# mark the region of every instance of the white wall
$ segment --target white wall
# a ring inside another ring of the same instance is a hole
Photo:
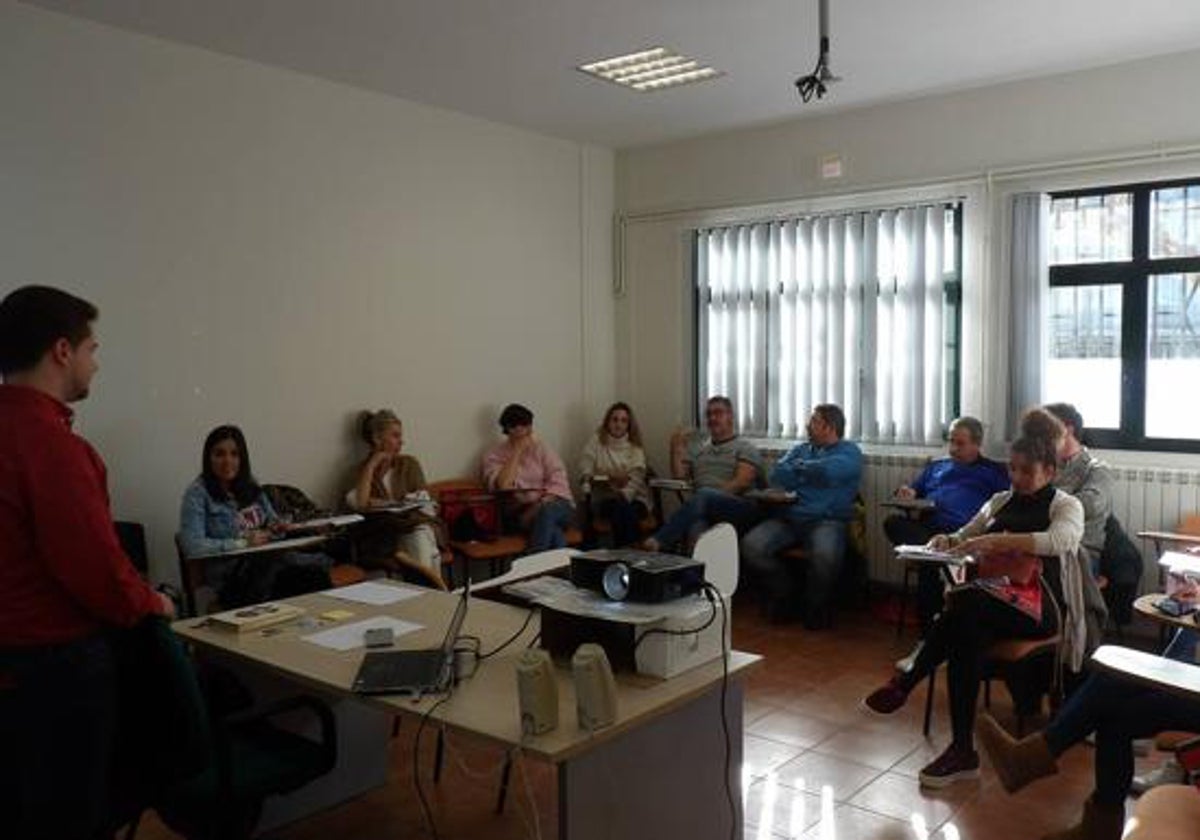
[[[237,422],[245,428],[259,479],[297,484],[328,503],[360,451],[352,437],[352,415],[363,407],[393,406],[405,420],[408,444],[431,478],[466,473],[495,431],[494,418],[507,400],[532,406],[538,430],[571,461],[615,386],[610,246],[614,175],[611,153],[5,2],[0,7],[0,295],[24,283],[59,284],[100,306],[101,371],[92,397],[80,405],[80,428],[108,460],[115,515],[148,523],[157,577],[174,577],[173,534],[181,491],[197,472],[203,434],[216,423]]]
[[[619,211],[626,218],[622,262],[628,293],[619,303],[619,387],[642,411],[651,440],[664,440],[671,424],[691,417],[691,297],[687,231],[705,220],[777,212],[782,205],[836,205],[842,195],[868,202],[876,192],[884,206],[912,188],[967,197],[964,381],[964,409],[999,425],[1007,373],[1005,297],[1001,269],[1006,202],[1013,189],[1044,189],[1149,177],[1200,174],[1200,161],[1142,162],[1135,168],[1068,171],[1065,161],[1200,144],[1200,112],[1191,106],[1200,72],[1200,51],[1105,68],[850,111],[619,153],[617,162]],[[817,176],[817,159],[836,152],[844,158],[846,175],[836,182],[821,182]]]

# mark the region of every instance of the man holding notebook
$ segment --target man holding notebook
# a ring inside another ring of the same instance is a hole
[[[71,429],[73,413],[67,404],[85,399],[97,367],[92,323],[99,315],[94,305],[55,288],[28,286],[9,293],[0,304],[0,506],[0,744],[0,798],[8,806],[6,820],[19,838],[89,838],[103,833],[117,713],[115,662],[106,631],[132,625],[151,614],[173,615],[172,603],[140,578],[119,545],[109,508],[105,466],[95,451]]]

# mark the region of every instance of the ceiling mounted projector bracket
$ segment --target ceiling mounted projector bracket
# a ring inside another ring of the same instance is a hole
[[[818,0],[819,24],[819,58],[812,74],[798,78],[794,83],[803,102],[807,104],[814,96],[819,100],[823,98],[827,91],[827,86],[842,79],[833,74],[829,65],[830,42],[828,27],[828,0]]]

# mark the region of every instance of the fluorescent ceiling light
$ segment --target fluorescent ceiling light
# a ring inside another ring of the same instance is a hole
[[[653,91],[716,78],[724,74],[714,68],[660,46],[638,52],[581,65],[577,69],[589,75],[641,92]]]

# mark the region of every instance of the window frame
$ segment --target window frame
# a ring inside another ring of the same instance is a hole
[[[945,359],[942,373],[945,389],[944,399],[948,402],[948,420],[942,424],[942,440],[948,439],[949,426],[962,412],[963,341],[965,253],[964,233],[967,200],[961,196],[926,200],[915,200],[916,204],[939,205],[953,214],[952,228],[954,236],[954,272],[943,279],[943,304],[953,307],[952,327],[945,336]],[[692,404],[691,421],[695,428],[703,428],[705,401],[701,396],[701,365],[707,363],[703,354],[704,328],[701,324],[705,303],[699,281],[700,275],[698,252],[701,228],[694,228],[688,232],[687,243],[690,256],[689,274],[692,351],[691,382]],[[794,214],[796,219],[849,214],[862,210],[874,210],[878,208],[868,205],[862,208],[831,209],[819,212]],[[766,433],[740,432],[754,438],[783,441],[794,441],[798,438],[774,437],[768,429]],[[733,221],[734,226],[752,226],[770,219]],[[877,281],[873,292],[878,296],[883,291]],[[918,443],[902,444],[894,446],[924,446]],[[769,376],[762,386],[768,388]]]
[[[1145,451],[1185,452],[1200,453],[1200,439],[1154,438],[1145,436],[1147,370],[1149,358],[1147,339],[1150,277],[1158,275],[1200,273],[1200,255],[1191,257],[1150,258],[1150,197],[1154,191],[1183,187],[1200,187],[1200,177],[1147,181],[1049,192],[1050,200],[1101,196],[1128,192],[1132,198],[1131,229],[1131,258],[1127,261],[1102,261],[1048,266],[1048,284],[1050,288],[1108,285],[1120,286],[1122,303],[1120,429],[1085,428],[1086,443],[1099,448]]]

